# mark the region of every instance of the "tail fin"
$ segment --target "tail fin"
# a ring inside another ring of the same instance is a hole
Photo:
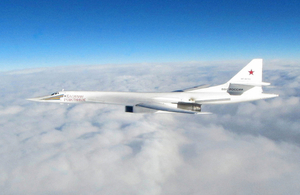
[[[260,93],[263,91],[262,90],[261,86],[265,85],[269,85],[271,83],[268,83],[262,82],[262,72],[263,60],[261,59],[254,59],[249,63],[240,71],[233,77],[227,82],[228,86],[228,88],[227,92],[231,94],[232,95],[240,95],[245,92],[251,89],[253,89],[251,91]]]
[[[254,59],[249,63],[240,71],[233,77],[227,82],[229,83],[261,83],[262,81],[262,68],[263,60],[261,59]]]
[[[277,94],[267,94],[263,93],[262,86],[271,84],[269,83],[262,82],[262,73],[263,59],[254,59],[249,63],[240,71],[233,77],[227,82],[223,84],[207,88],[201,89],[197,89],[188,92],[223,92],[228,93],[231,95],[228,101],[226,98],[216,99],[211,99],[206,102],[202,100],[195,100],[201,104],[210,104],[233,103],[242,102],[277,97]]]
[[[197,89],[190,91],[193,92],[198,92],[202,91],[209,92],[217,92],[227,90],[228,93],[232,95],[240,95],[247,91],[249,94],[249,92],[258,93],[262,93],[262,86],[265,85],[269,85],[269,83],[262,82],[262,72],[263,60],[261,59],[254,59],[249,63],[233,77],[227,82],[221,85],[211,87],[203,89]]]

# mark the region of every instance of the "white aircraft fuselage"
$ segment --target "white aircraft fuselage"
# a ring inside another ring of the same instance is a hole
[[[273,94],[265,94],[262,90],[262,86],[270,84],[262,82],[262,59],[254,59],[237,74],[225,84],[215,86],[206,88],[201,87],[195,87],[190,89],[175,91],[177,92],[157,93],[123,92],[112,92],[90,91],[60,91],[47,96],[29,99],[29,100],[41,102],[68,103],[66,104],[75,103],[95,103],[106,104],[125,105],[125,111],[135,113],[173,112],[177,113],[200,114],[208,114],[201,111],[201,105],[210,104],[225,104],[252,101],[276,97],[279,95]]]

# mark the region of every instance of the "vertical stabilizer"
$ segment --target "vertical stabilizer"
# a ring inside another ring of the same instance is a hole
[[[262,86],[267,85],[269,85],[269,83],[262,82],[262,72],[263,60],[261,59],[254,59],[248,64],[232,78],[226,83],[229,85],[227,92],[232,95],[240,95],[246,92],[248,93],[246,94],[259,94],[263,93]]]
[[[219,85],[203,89],[198,89],[190,91],[191,92],[223,92],[225,88],[229,94],[234,95],[240,95],[246,92],[251,93],[262,93],[262,86],[269,85],[269,83],[262,82],[262,74],[263,60],[261,59],[254,59],[249,63],[233,77],[227,82],[221,85]]]
[[[254,59],[249,63],[240,71],[233,77],[227,82],[229,83],[261,83],[262,81],[262,72],[263,60],[261,59]]]

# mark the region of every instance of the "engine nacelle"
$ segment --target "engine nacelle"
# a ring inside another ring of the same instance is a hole
[[[153,110],[153,109],[146,108],[135,106],[125,106],[125,112],[134,113],[152,113],[157,112],[157,110]]]
[[[201,104],[191,103],[182,102],[178,102],[177,107],[177,108],[185,110],[200,112],[201,112]]]

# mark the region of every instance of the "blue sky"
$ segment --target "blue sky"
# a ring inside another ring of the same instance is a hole
[[[151,62],[177,62],[248,59],[260,57],[266,59],[289,59],[298,60],[300,52],[299,44],[300,40],[300,1],[232,1],[195,1],[191,0],[183,1],[121,1],[117,0],[97,1],[80,1],[76,0],[70,1],[20,1],[16,0],[8,1],[0,1],[0,65],[2,70],[18,69],[50,66],[134,63]]]

